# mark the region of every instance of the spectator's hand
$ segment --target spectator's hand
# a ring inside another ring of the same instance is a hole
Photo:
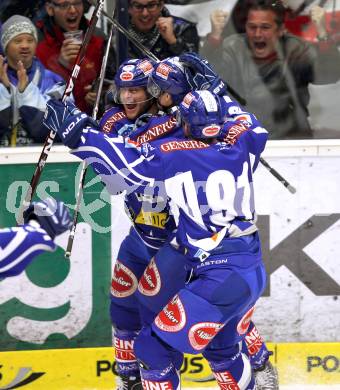
[[[92,90],[92,85],[88,85],[84,87],[85,94],[86,93],[84,98],[86,102],[89,106],[94,106],[95,102],[96,102],[96,98],[97,94],[96,92]]]
[[[73,64],[75,61],[78,54],[80,48],[80,44],[75,44],[73,39],[72,38],[68,38],[63,41],[59,57],[59,61],[62,65],[66,67]]]
[[[210,15],[211,28],[211,32],[210,35],[216,39],[220,39],[222,35],[223,30],[227,22],[229,14],[228,12],[219,9],[215,9]]]
[[[174,33],[173,18],[171,17],[159,17],[156,22],[156,25],[161,35],[166,42],[170,45],[175,44],[177,40],[175,35]]]
[[[4,62],[4,57],[0,55],[0,82],[7,88],[8,88],[10,87],[10,83],[7,72],[8,66],[8,64]]]
[[[29,81],[26,70],[24,66],[22,61],[18,61],[17,75],[18,79],[18,83],[17,87],[19,92],[22,93],[23,93],[29,83]]]
[[[69,211],[63,202],[54,200],[53,198],[46,198],[44,201],[32,202],[28,208],[24,212],[24,222],[27,224],[31,220],[37,220],[42,228],[44,229],[53,240],[56,236],[64,232],[70,228],[71,222],[71,217]]]
[[[310,13],[311,20],[315,23],[318,37],[321,38],[326,38],[328,34],[327,35],[326,22],[326,16],[325,18],[326,13],[325,9],[319,6],[315,5],[311,8]]]

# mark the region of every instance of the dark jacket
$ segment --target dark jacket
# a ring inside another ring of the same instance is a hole
[[[186,52],[199,52],[199,38],[196,26],[197,25],[182,18],[170,15],[169,11],[165,8],[163,8],[162,15],[164,17],[173,17],[174,25],[174,31],[177,41],[175,45],[169,45],[161,36],[156,27],[151,31],[147,33],[143,33],[136,31],[130,24],[129,32],[134,35],[137,39],[159,59],[161,60],[171,56],[176,56]],[[129,41],[129,49],[128,51],[130,58],[141,58],[145,57],[145,53],[142,52]]]

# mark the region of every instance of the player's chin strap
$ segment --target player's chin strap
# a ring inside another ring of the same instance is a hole
[[[154,101],[152,100],[156,99],[152,96],[149,98],[144,100],[131,102],[125,101],[119,101],[118,104],[127,105],[134,105],[143,103],[150,102],[150,106],[147,108],[150,108]]]

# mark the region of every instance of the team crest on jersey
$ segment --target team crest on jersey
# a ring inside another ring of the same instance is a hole
[[[181,104],[188,109],[191,103],[194,99],[194,95],[192,93],[188,93],[184,98]]]
[[[150,143],[143,143],[141,146],[141,150],[143,155],[146,157],[148,157],[151,152],[155,149]],[[136,141],[135,143],[137,147],[139,145]]]
[[[152,258],[152,259],[141,278],[138,284],[138,289],[141,293],[142,294],[148,296],[152,296],[157,295],[161,287],[161,280],[157,266],[154,260],[154,258]]]
[[[164,331],[171,332],[177,332],[181,330],[185,326],[186,322],[186,315],[184,307],[177,294],[165,307],[158,315],[155,319],[155,325],[160,329]]]
[[[211,126],[204,127],[202,130],[202,134],[207,137],[214,137],[218,135],[221,127],[217,125],[209,125]]]
[[[243,317],[242,317],[237,326],[237,330],[240,335],[242,335],[246,333],[248,329],[251,319],[252,316],[255,309],[255,307],[253,307],[247,311]]]
[[[127,267],[117,260],[116,265],[115,263],[114,271],[111,283],[111,294],[116,297],[120,298],[129,296],[133,294],[137,289],[138,283],[137,279],[133,272]]]
[[[167,80],[170,73],[173,69],[173,68],[166,64],[162,63],[161,63],[157,66],[156,71],[157,76],[158,76],[166,80]]]
[[[143,60],[138,66],[138,68],[142,70],[142,71],[145,75],[149,75],[153,69],[153,67],[152,63],[148,60]]]
[[[200,350],[204,349],[207,345],[223,326],[224,325],[220,323],[210,322],[201,322],[203,323],[198,323],[194,325],[190,328],[188,338],[189,336],[189,341],[192,347],[196,350]]]
[[[123,81],[131,81],[133,79],[134,75],[132,72],[128,71],[125,71],[120,74],[120,79]]]

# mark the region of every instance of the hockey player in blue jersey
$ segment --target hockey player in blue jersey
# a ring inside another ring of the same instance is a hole
[[[222,96],[226,91],[226,87],[219,77],[214,77],[214,73],[207,61],[201,58],[194,53],[186,53],[179,56],[166,59],[158,63],[150,75],[148,83],[148,90],[151,95],[158,99],[158,103],[165,112],[174,112],[187,93],[194,89],[207,89],[216,93]],[[263,339],[254,323],[250,321],[246,336],[243,343],[243,349],[249,356],[253,370],[255,371],[256,385],[256,390],[278,390],[278,377],[276,369],[269,360],[269,356],[273,353],[268,351]],[[164,282],[168,282],[160,277],[156,278],[157,273],[164,267],[164,260],[162,256],[155,256],[139,282],[139,302],[145,307],[158,307],[155,303],[158,299],[156,292],[158,290],[158,284]],[[147,279],[151,279],[155,287],[152,289],[148,288]],[[160,302],[165,298],[164,290],[159,298]],[[164,272],[161,276],[165,279]],[[247,114],[243,118],[247,120]],[[241,120],[242,116],[238,116]]]
[[[183,266],[183,261],[179,256],[163,263],[157,270],[157,280],[163,280],[168,287],[159,291],[151,306],[141,308],[136,287],[143,271],[148,267],[148,271],[139,285],[141,290],[149,297],[152,284],[148,283],[148,277],[153,270],[155,256],[175,227],[175,223],[169,211],[169,206],[164,199],[164,207],[156,212],[153,209],[156,201],[160,204],[160,198],[141,193],[129,193],[125,198],[125,208],[132,222],[132,227],[129,234],[122,242],[114,268],[111,286],[111,303],[110,308],[112,322],[114,329],[114,337],[116,368],[119,375],[120,388],[137,390],[138,383],[140,383],[139,368],[133,352],[133,342],[143,323],[152,321],[158,312],[185,282],[187,272]],[[101,129],[110,136],[122,135],[127,136],[138,144],[169,136],[181,136],[177,126],[176,118],[172,115],[166,115],[162,112],[157,112],[156,101],[146,90],[149,75],[153,70],[153,63],[147,59],[127,60],[120,66],[115,76],[115,87],[110,94],[111,100],[117,103],[105,112],[100,122]],[[208,66],[202,71],[201,59],[196,58],[196,67],[201,68],[195,73],[200,74],[200,78],[195,85],[213,86],[215,88],[218,78]]]
[[[23,272],[36,256],[45,251],[53,251],[57,248],[53,241],[56,236],[66,231],[70,226],[71,221],[69,212],[63,202],[54,200],[50,197],[43,201],[34,202],[24,211],[24,225],[16,227],[0,229],[0,279],[11,276],[15,276]]]
[[[139,333],[135,346],[135,351],[140,361],[144,388],[160,386],[176,389],[179,383],[178,372],[182,357],[181,352],[202,353],[208,360],[216,378],[221,387],[232,384],[242,389],[254,389],[254,383],[248,358],[239,349],[239,343],[247,331],[254,304],[264,288],[265,280],[264,268],[261,257],[259,240],[256,232],[252,177],[267,138],[267,132],[262,128],[253,115],[243,112],[241,108],[227,96],[218,99],[207,90],[187,95],[180,107],[184,116],[192,125],[191,134],[201,139],[170,139],[155,141],[152,145],[147,143],[138,148],[120,138],[111,138],[94,129],[83,114],[75,112],[73,108],[62,106],[57,102],[51,102],[44,123],[58,133],[65,144],[73,149],[74,154],[88,161],[113,193],[123,189],[134,192],[140,188],[157,189],[163,196],[168,195],[178,210],[178,227],[171,243],[166,243],[160,251],[165,256],[183,254],[188,265],[194,268],[193,278],[164,309],[156,318],[153,324]],[[205,140],[217,135],[223,122],[228,142],[210,143]],[[218,332],[228,327],[229,346],[224,338],[222,352]]]
[[[146,309],[141,310],[136,294],[138,281],[152,258],[166,241],[169,234],[175,227],[175,223],[169,212],[169,205],[163,200],[164,206],[154,213],[153,204],[162,202],[160,196],[151,196],[142,192],[130,193],[125,196],[125,209],[132,223],[129,233],[122,242],[114,265],[110,296],[110,313],[114,331],[114,338],[116,369],[119,376],[118,387],[127,390],[133,389],[137,390],[142,388],[138,364],[133,351],[133,342],[145,321],[150,321],[164,305],[154,309],[152,313],[146,313]],[[123,136],[128,137],[138,144],[167,136],[171,134],[175,135],[179,133],[175,116],[159,114],[156,101],[147,91],[148,76],[153,70],[153,62],[147,59],[133,59],[123,62],[115,74],[114,88],[110,93],[111,99],[116,103],[106,111],[100,121],[99,125],[102,131],[111,137]],[[171,285],[174,292],[171,296],[181,287],[181,280],[185,280],[186,271],[181,267],[177,278]],[[171,273],[166,266],[159,272]],[[142,123],[141,131],[137,126]]]

